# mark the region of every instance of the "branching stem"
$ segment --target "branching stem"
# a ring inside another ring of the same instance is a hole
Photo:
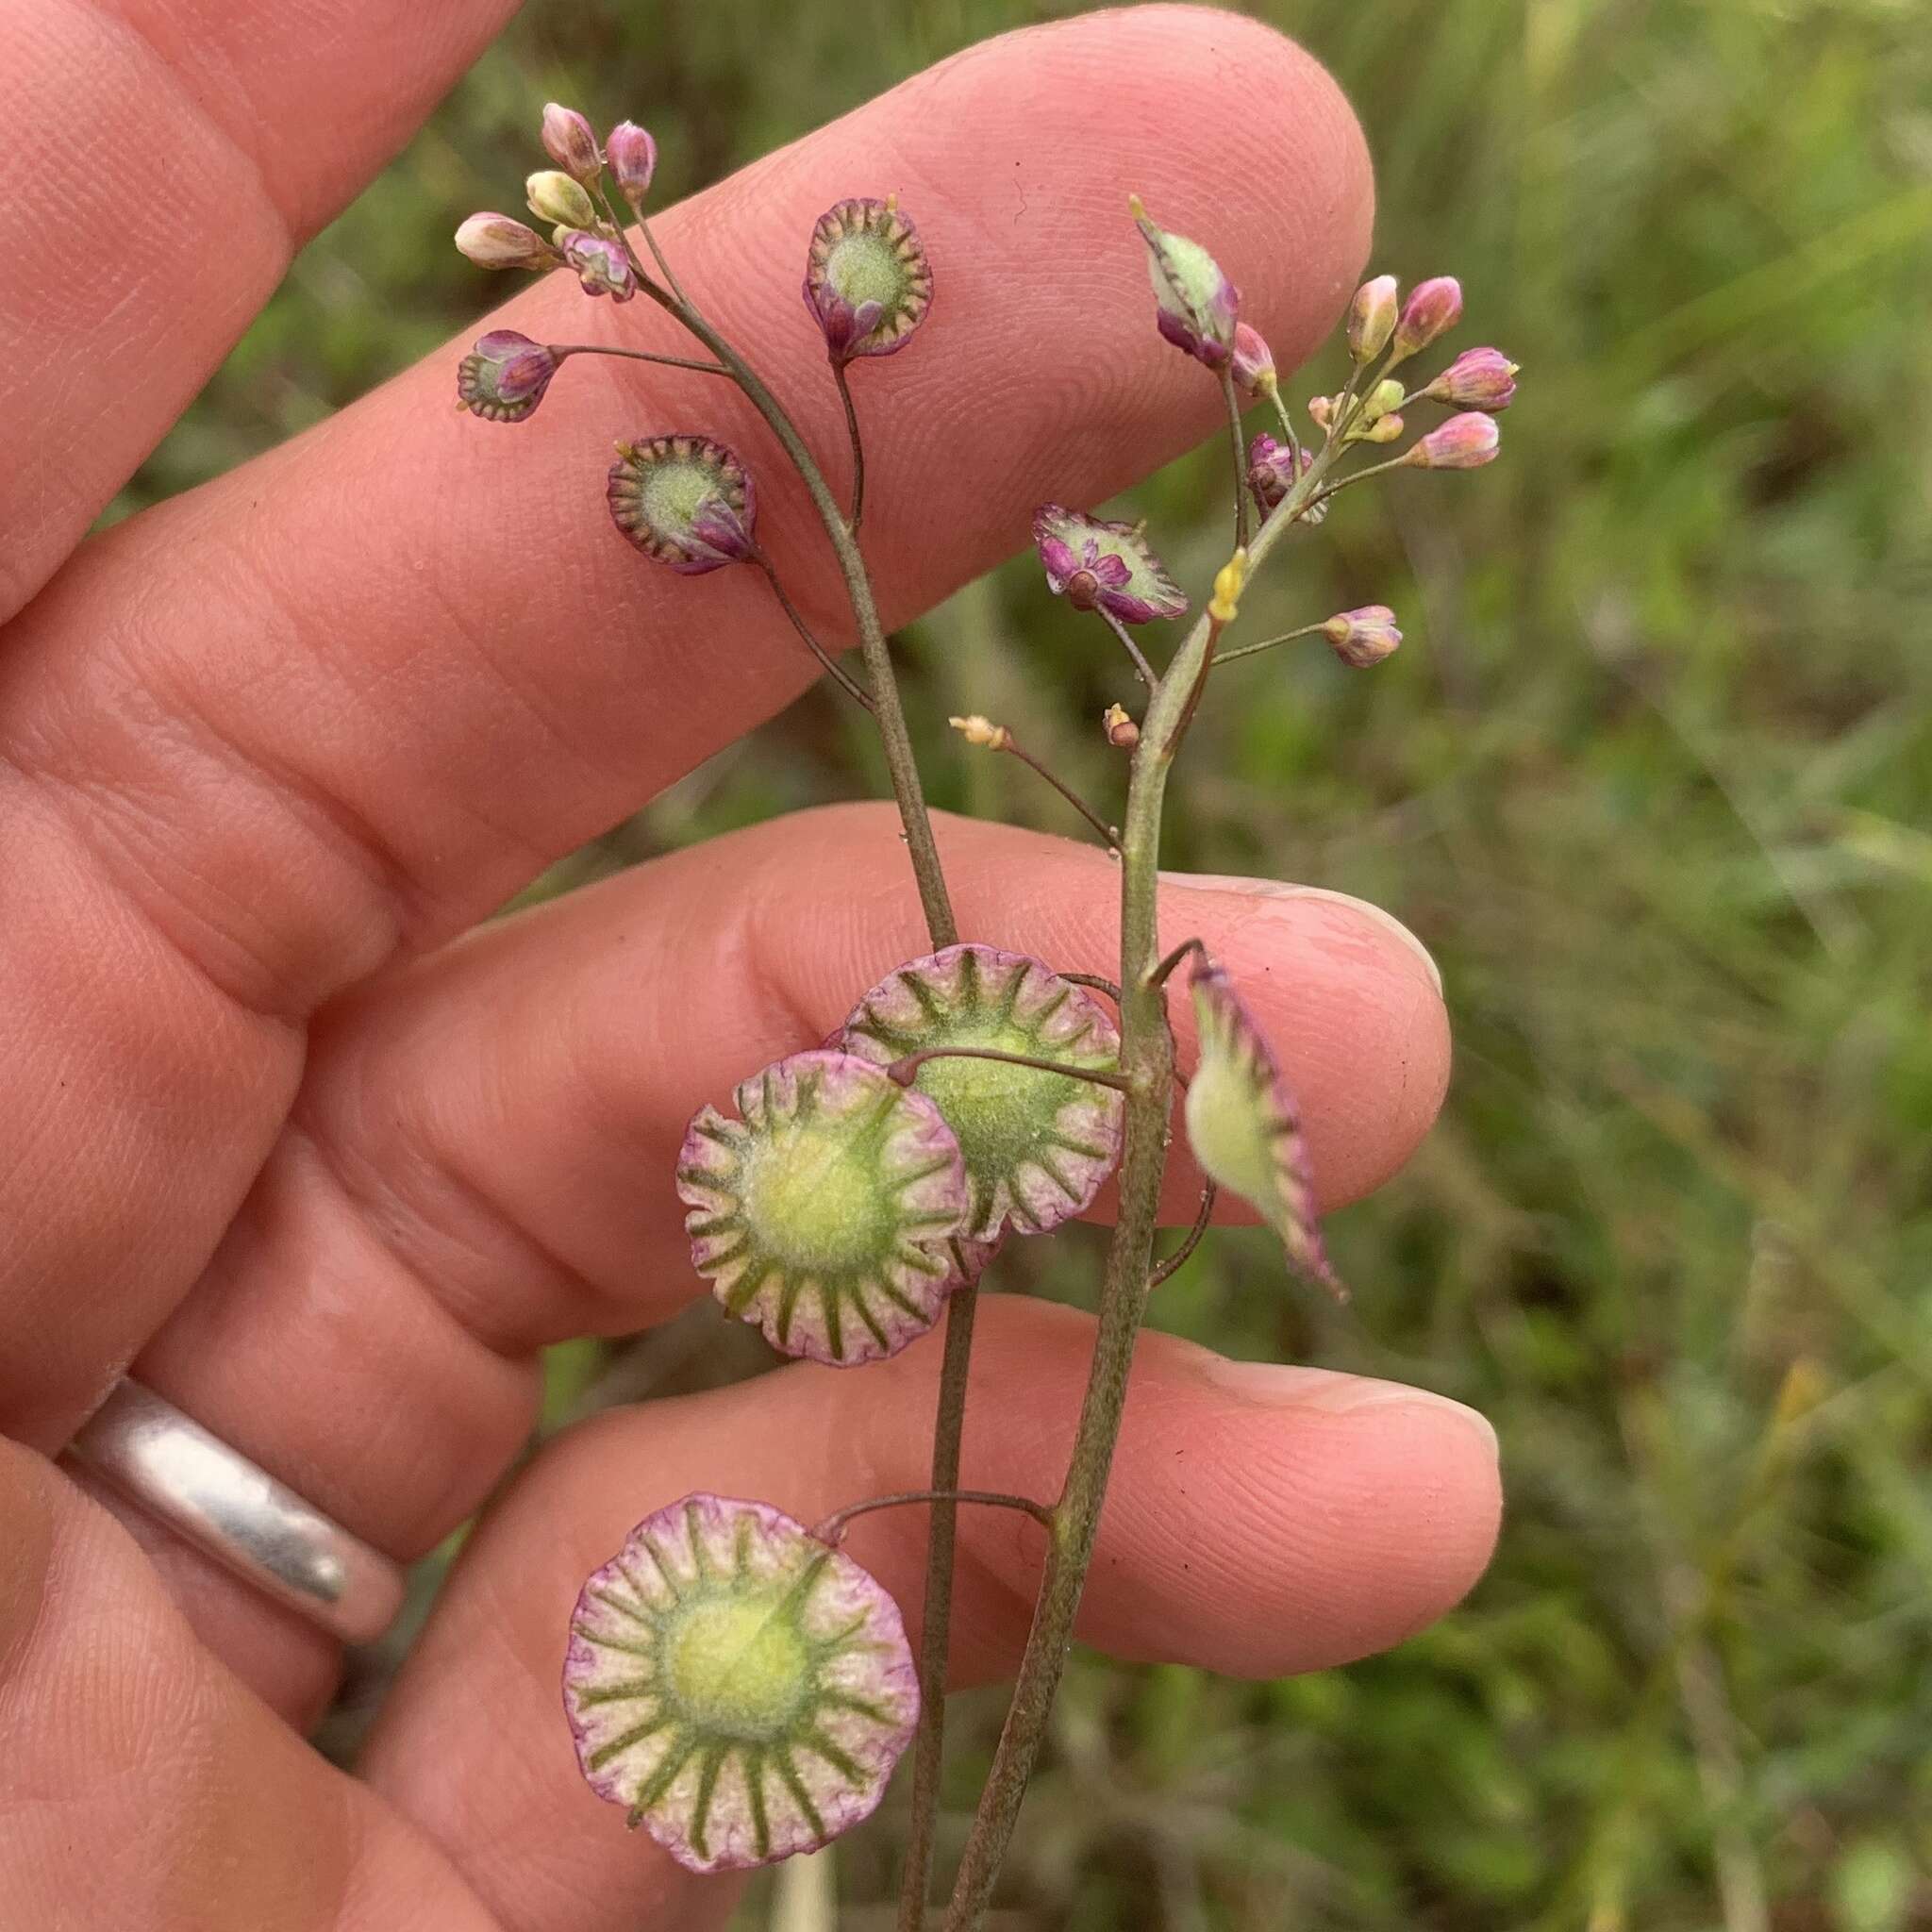
[[[1114,632],[1128,653],[1134,664],[1137,674],[1150,691],[1156,687],[1158,680],[1155,672],[1137,642],[1124,623],[1103,606],[1096,606],[1098,612]]]
[[[1117,828],[1110,825],[1067,783],[1061,779],[1035,755],[1019,743],[1010,731],[1007,731],[998,748],[1017,758],[1039,775],[1085,819],[1111,850],[1118,850],[1120,835]]]
[[[1135,1091],[1134,1083],[1125,1075],[1103,1070],[1077,1067],[1037,1057],[1005,1052],[993,1049],[955,1046],[943,1046],[920,1050],[895,1060],[886,1071],[897,1084],[909,1087],[921,1067],[935,1059],[967,1058],[1003,1063],[1081,1080],[1128,1093]]]
[[[939,1503],[1003,1507],[1026,1513],[1051,1532],[1054,1518],[1049,1507],[1033,1499],[1012,1493],[982,1491],[924,1489],[892,1493],[866,1499],[846,1507],[826,1517],[809,1532],[813,1539],[836,1548],[850,1523],[862,1515],[890,1507]]]
[[[782,609],[800,638],[823,668],[843,691],[868,711],[875,714],[875,707],[871,696],[822,646],[785,591],[769,558],[760,550],[755,559],[763,571]]]
[[[731,373],[720,362],[682,358],[611,345],[583,343],[579,344],[549,344],[550,353],[559,360],[571,355],[592,355],[615,357],[700,373],[728,376]]]

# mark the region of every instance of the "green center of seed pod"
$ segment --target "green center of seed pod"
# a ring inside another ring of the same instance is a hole
[[[838,1272],[861,1267],[891,1248],[898,1229],[890,1198],[879,1186],[880,1147],[877,1130],[832,1134],[809,1119],[787,1123],[749,1155],[743,1178],[744,1215],[771,1254],[794,1268]]]
[[[708,1733],[755,1740],[779,1735],[792,1725],[814,1693],[809,1650],[782,1592],[765,1596],[717,1596],[690,1603],[665,1638],[665,1655],[672,1693],[689,1721]]]
[[[721,494],[717,474],[710,466],[697,461],[661,460],[649,466],[640,493],[646,519],[658,529],[687,530],[705,505]]]
[[[989,1060],[940,1058],[920,1067],[913,1085],[934,1101],[958,1139],[970,1175],[1006,1174],[1048,1144],[1062,1108],[1091,1091],[1082,1081]],[[1041,1054],[1038,1035],[985,1015],[957,1015],[931,1034],[930,1045],[973,1048],[1026,1056]],[[1078,1056],[1079,1064],[1106,1065],[1108,1056]]]
[[[826,275],[833,288],[856,308],[868,302],[876,302],[891,314],[908,292],[908,280],[896,249],[889,240],[866,228],[850,232],[834,246],[826,260]]]

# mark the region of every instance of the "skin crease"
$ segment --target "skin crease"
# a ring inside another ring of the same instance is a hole
[[[676,1873],[579,1783],[556,1698],[565,1612],[582,1576],[646,1510],[694,1485],[763,1495],[806,1516],[921,1479],[939,1352],[929,1342],[861,1375],[790,1367],[750,1388],[609,1414],[541,1457],[475,1536],[352,1780],[300,1741],[338,1662],[324,1641],[47,1459],[125,1362],[321,1505],[404,1557],[475,1509],[524,1443],[542,1341],[647,1325],[690,1295],[664,1154],[693,1105],[836,1022],[865,984],[924,943],[889,814],[862,806],[782,821],[458,940],[533,873],[792,697],[810,672],[751,572],[691,582],[648,568],[605,527],[594,485],[612,429],[694,414],[759,467],[762,539],[836,636],[836,606],[797,491],[723,386],[575,361],[528,426],[482,426],[448,409],[455,347],[260,461],[62,554],[164,428],[281,270],[285,245],[349,197],[501,23],[502,4],[409,9],[318,0],[291,25],[255,3],[58,4],[0,20],[0,120],[21,180],[59,128],[118,116],[170,180],[115,304],[83,314],[24,244],[2,299],[33,350],[0,372],[19,463],[0,485],[8,543],[0,639],[1,978],[9,990],[0,1141],[0,1892],[27,1925],[338,1932],[716,1924],[733,1889]],[[900,622],[1017,545],[1036,500],[1097,501],[1213,426],[1214,386],[1156,337],[1124,192],[1211,241],[1287,368],[1327,329],[1364,258],[1371,195],[1359,135],[1325,76],[1264,27],[1167,7],[1094,16],[979,47],[663,217],[698,295],[760,358],[826,448],[839,420],[795,293],[802,239],[824,206],[887,175],[919,214],[939,290],[920,339],[858,389],[873,454],[867,536],[888,622]],[[1468,1412],[1420,1392],[1297,1370],[1242,1371],[1156,1335],[1143,1343],[1082,1634],[1119,1652],[1257,1674],[1322,1666],[1396,1641],[1452,1605],[1482,1569],[1498,1517],[1494,1441]],[[1442,1006],[1424,967],[1387,927],[1343,906],[1220,886],[1172,891],[1166,921],[1224,953],[1301,1086],[1328,1206],[1398,1168],[1436,1110],[1449,1064]],[[1089,1340],[1083,1316],[994,1296],[983,1319],[966,1479],[1048,1492],[1058,1481]],[[1074,845],[948,821],[940,829],[968,933],[1105,972],[1113,941],[1112,869]],[[967,1516],[955,1675],[975,1681],[1011,1669],[1038,1557],[1031,1524]],[[857,1525],[849,1547],[914,1607],[924,1520],[908,1511]],[[100,365],[93,331],[119,306],[151,331],[131,394],[49,375]],[[519,295],[499,320],[538,337],[583,333],[581,298],[553,284]],[[108,182],[75,185],[75,238],[123,230]],[[1219,129],[1272,126],[1269,170],[1226,169]],[[330,138],[313,141],[296,90],[330,92]],[[636,304],[625,338],[661,345]]]

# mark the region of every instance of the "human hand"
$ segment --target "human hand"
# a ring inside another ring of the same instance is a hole
[[[156,18],[42,11],[0,22],[14,178],[39,177],[74,125],[113,125],[163,189],[130,236],[111,181],[73,183],[58,258],[30,203],[7,210],[13,349],[0,373],[16,461],[0,480],[0,778],[8,808],[0,1191],[10,1238],[1,1277],[0,1506],[0,1704],[7,1713],[0,1888],[30,1927],[577,1927],[710,1923],[730,1898],[627,1836],[577,1779],[556,1683],[575,1589],[640,1515],[692,1487],[764,1496],[802,1518],[924,1480],[937,1345],[856,1376],[795,1366],[741,1388],[605,1416],[551,1447],[474,1537],[350,1780],[301,1742],[339,1661],[326,1640],[51,1456],[129,1363],[140,1378],[392,1557],[419,1556],[479,1506],[526,1439],[543,1343],[662,1320],[693,1287],[670,1174],[686,1119],[744,1070],[821,1037],[882,969],[924,948],[891,812],[846,808],[757,828],[458,941],[527,877],[795,694],[808,668],[754,588],[646,572],[606,526],[596,457],[616,431],[684,412],[758,447],[741,408],[689,378],[587,363],[513,439],[475,435],[447,409],[454,350],[249,467],[73,548],[281,272],[288,247],[357,187],[511,9],[490,3],[423,12],[329,0],[289,27],[253,4]],[[795,237],[848,189],[901,182],[949,274],[926,342],[880,393],[868,550],[895,622],[1014,548],[1039,498],[1096,501],[1209,427],[1212,408],[1129,303],[1085,301],[1074,275],[1125,182],[1144,182],[1181,226],[1200,209],[1284,361],[1320,336],[1354,284],[1370,202],[1358,137],[1328,82],[1276,37],[1230,16],[1149,8],[983,46],[664,216],[660,230],[708,307],[761,347],[829,442],[815,341],[798,323]],[[1497,1509],[1493,1451],[1468,1413],[1421,1394],[1297,1369],[1241,1368],[1153,1335],[1145,1339],[1081,1629],[1115,1652],[1262,1675],[1336,1662],[1395,1641],[1455,1601],[1487,1557]],[[1447,1072],[1445,1021],[1427,965],[1387,922],[1333,899],[1230,881],[1175,885],[1177,912],[1247,984],[1299,1087],[1329,1206],[1384,1179],[1427,1125]],[[982,1310],[966,1482],[1032,1491],[1058,1476],[1091,1343],[1084,1317],[997,1296]],[[1113,872],[1087,849],[954,821],[940,831],[965,931],[1078,969],[1111,963]],[[1018,1652],[1038,1554],[1030,1524],[964,1517],[956,1674],[995,1676]],[[916,1611],[924,1524],[903,1512],[855,1526],[852,1551]],[[531,334],[582,333],[575,289],[542,287],[504,312]],[[774,551],[814,558],[805,507],[774,482],[761,527]],[[77,301],[71,263],[90,249],[114,261],[119,301]],[[1224,163],[1230,122],[1270,127],[1266,178]]]

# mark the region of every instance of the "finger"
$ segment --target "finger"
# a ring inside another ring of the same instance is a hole
[[[113,1926],[128,1932],[492,1932],[493,1922],[436,1850],[363,1788],[326,1763],[248,1694],[201,1648],[133,1544],[108,1518],[34,1453],[0,1440],[0,1730],[8,1741],[0,1814],[0,1855],[8,1924],[69,1932]]]
[[[332,1011],[320,1031],[294,1122],[206,1276],[137,1362],[141,1377],[366,1539],[406,1559],[432,1546],[482,1501],[525,1439],[534,1404],[527,1354],[567,1335],[633,1331],[664,1319],[700,1291],[672,1177],[690,1114],[764,1063],[825,1038],[869,984],[925,946],[890,808],[862,807],[798,815],[664,859],[475,935]],[[1303,1100],[1317,1174],[1331,1207],[1367,1191],[1403,1162],[1435,1113],[1449,1065],[1444,1014],[1425,958],[1387,917],[1319,895],[1175,883],[1163,901],[1164,937],[1204,936],[1246,990]],[[1074,970],[1116,971],[1117,870],[1096,850],[1036,835],[942,818],[940,838],[966,931]],[[146,1532],[210,1646],[295,1718],[326,1690],[334,1656],[322,1639],[159,1531]],[[1198,1186],[1178,1146],[1168,1217],[1191,1219]],[[1191,1013],[1184,997],[1172,1003],[1186,1057],[1191,1053]]]
[[[647,566],[605,525],[597,449],[645,412],[594,367],[522,430],[451,420],[447,358],[227,482],[108,533],[10,630],[0,671],[0,797],[11,830],[0,977],[18,990],[0,1088],[47,1096],[38,1120],[0,1124],[0,1176],[38,1209],[0,1302],[0,1419],[55,1441],[186,1289],[263,1157],[300,1064],[294,1024],[395,949],[446,934],[800,687],[803,656],[742,571],[692,581]],[[1221,13],[1161,9],[1097,16],[981,48],[690,205],[667,228],[731,327],[770,349],[782,388],[824,401],[824,360],[803,326],[794,245],[820,207],[889,168],[918,198],[950,295],[864,402],[881,463],[874,545],[890,613],[905,614],[1013,545],[1040,494],[1103,495],[1209,422],[1214,384],[1157,338],[1134,237],[1095,257],[1101,215],[1134,179],[1220,241],[1278,343],[1300,346],[1340,302],[1366,234],[1366,165],[1344,103],[1319,70],[1268,30]],[[804,553],[799,503],[773,483],[771,541],[789,565]],[[1263,168],[1229,164],[1229,118],[1279,129]],[[741,431],[714,389],[656,391],[671,406]],[[553,289],[519,316],[571,313]]]
[[[382,165],[515,9],[514,0],[466,0],[436,8],[396,8],[386,0],[311,0],[297,11],[258,0],[49,0],[0,8],[0,121],[11,193],[0,208],[0,412],[15,459],[0,467],[0,621],[12,616],[45,581],[209,375],[278,282],[293,252]],[[108,265],[112,300],[76,299],[79,265]],[[92,165],[59,165],[87,153],[79,135],[101,143]],[[314,103],[327,100],[326,138],[319,138]],[[139,188],[138,218],[130,219],[130,190]]]
[[[512,1932],[591,1932],[651,1922],[690,1895],[691,1880],[623,1829],[623,1813],[592,1797],[576,1774],[557,1692],[572,1604],[584,1576],[612,1554],[636,1520],[695,1488],[767,1500],[808,1524],[859,1497],[924,1484],[937,1358],[920,1350],[858,1374],[800,1366],[723,1391],[612,1413],[561,1440],[475,1536],[380,1720],[364,1762],[370,1780],[441,1843]],[[1333,1665],[1399,1641],[1450,1607],[1480,1574],[1493,1543],[1499,1507],[1493,1438],[1474,1412],[1421,1392],[1304,1369],[1237,1365],[1169,1338],[1143,1337],[1079,1627],[1084,1639],[1129,1658],[1166,1658],[1253,1677]],[[995,1300],[981,1313],[962,1478],[968,1485],[1050,1497],[1063,1469],[1094,1330],[1087,1317],[1045,1304]],[[1043,1547],[1038,1525],[1008,1511],[962,1509],[954,1677],[972,1682],[1009,1671],[1024,1641]],[[924,1547],[924,1511],[882,1510],[853,1524],[846,1545],[916,1620]],[[487,1754],[499,1775],[459,1784],[446,1767]]]

